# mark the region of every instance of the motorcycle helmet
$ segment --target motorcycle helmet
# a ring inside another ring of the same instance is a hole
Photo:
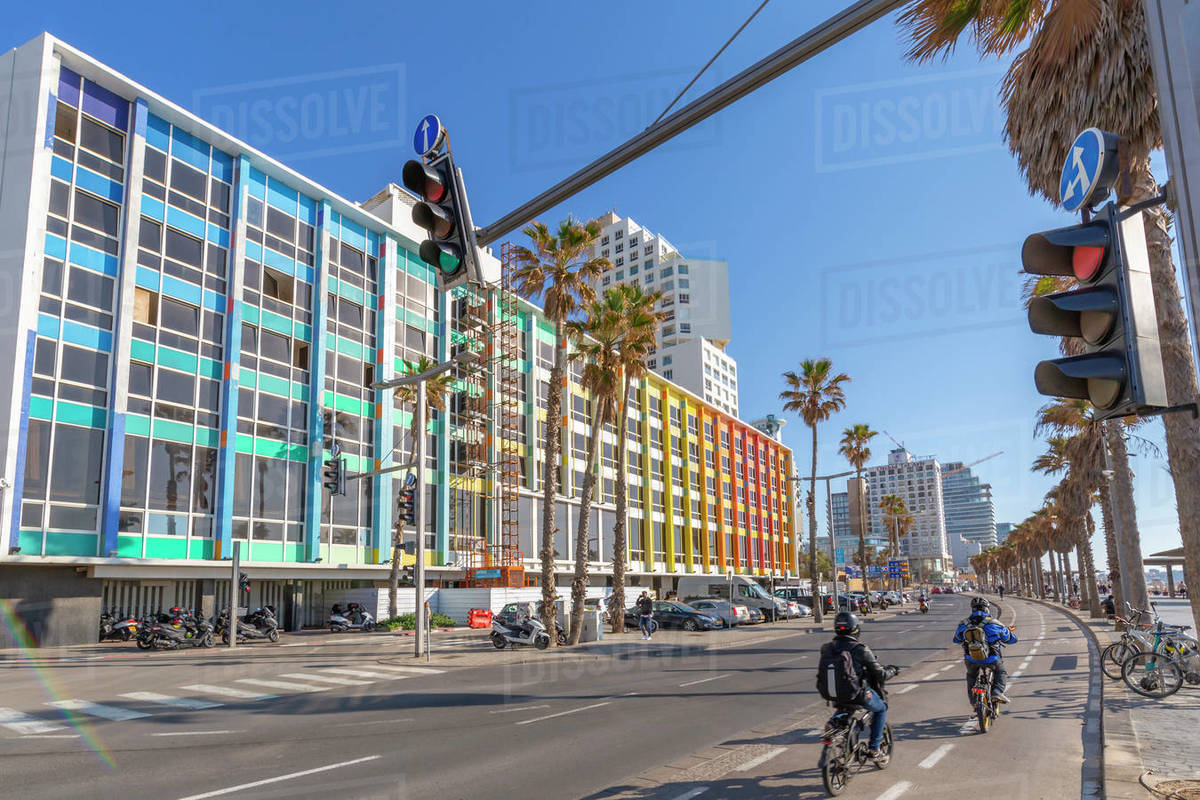
[[[839,635],[857,635],[860,630],[860,623],[858,617],[853,613],[849,611],[841,611],[835,616],[834,629],[835,633]]]
[[[980,612],[986,614],[990,612],[990,603],[984,597],[974,597],[971,602],[971,612]]]

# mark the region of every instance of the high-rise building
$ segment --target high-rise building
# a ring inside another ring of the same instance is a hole
[[[887,465],[871,467],[863,473],[868,485],[868,512],[871,516],[871,529],[877,537],[887,540],[888,534],[883,512],[879,507],[881,499],[887,494],[895,494],[903,499],[913,520],[909,535],[900,539],[900,554],[924,575],[947,568],[951,560],[946,537],[940,464],[933,455],[916,458],[902,447],[890,451]]]
[[[424,235],[403,212],[412,200],[393,186],[356,205],[49,34],[0,55],[0,114],[7,122],[0,167],[0,270],[6,281],[9,313],[0,317],[0,368],[13,379],[0,398],[0,473],[8,482],[0,497],[0,593],[22,624],[40,625],[46,645],[93,639],[101,608],[136,613],[179,605],[211,611],[236,541],[252,586],[251,605],[275,603],[289,627],[322,622],[336,592],[371,588],[388,576],[402,473],[384,473],[348,482],[348,494],[331,496],[321,482],[335,442],[352,474],[411,462],[410,407],[368,387],[398,374],[421,355],[443,361],[481,335],[503,355],[463,371],[428,434],[425,540],[431,582],[470,581],[473,553],[495,553],[511,529],[518,561],[531,574],[537,566],[544,434],[547,400],[555,330],[540,309],[501,287],[446,293],[416,251]],[[628,428],[629,538],[624,558],[634,579],[661,583],[681,574],[794,575],[791,507],[784,478],[794,473],[790,449],[698,395],[651,373],[631,387]],[[567,378],[561,496],[555,502],[557,570],[570,573],[593,412],[576,363]],[[588,519],[594,579],[602,584],[613,560],[616,430],[601,435],[597,495]],[[0,648],[13,646],[12,626],[0,626]]]
[[[639,284],[649,291],[661,291],[664,296],[659,308],[667,315],[656,342],[656,353],[647,361],[650,368],[733,416],[738,414],[737,362],[725,352],[731,333],[728,270],[726,261],[686,257],[663,237],[652,232],[631,219],[609,212],[599,218],[602,230],[593,255],[608,259],[612,266],[599,280],[599,289],[622,284]]]
[[[856,520],[858,513],[853,507],[854,479],[850,479],[847,483],[847,491],[833,493],[831,497],[834,538],[836,548],[843,548],[847,563],[857,563],[859,542],[857,533]],[[864,531],[864,543],[870,555],[889,546],[887,537],[871,527],[871,515],[864,505],[867,527]],[[869,483],[865,477],[863,481],[869,493]]]
[[[961,462],[950,462],[942,466],[942,485],[944,512],[947,536],[951,538],[951,549],[955,554],[955,566],[962,570],[967,567],[966,561],[970,548],[959,547],[955,550],[954,536],[978,544],[975,552],[997,545],[994,517],[994,508],[989,485],[980,481],[979,477]]]
[[[996,523],[995,529],[997,544],[1003,544],[1016,526],[1012,523]]]

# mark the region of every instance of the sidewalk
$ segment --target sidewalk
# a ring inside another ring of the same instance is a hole
[[[1129,690],[1122,680],[1113,681],[1100,674],[1103,707],[1102,722],[1105,797],[1109,800],[1144,800],[1168,796],[1165,790],[1179,792],[1172,798],[1200,798],[1200,739],[1196,735],[1200,709],[1200,688],[1186,683],[1174,696],[1161,700],[1145,698]],[[1095,641],[1099,651],[1120,637],[1108,620],[1090,618],[1085,610],[1077,610],[1041,599],[1022,597],[1028,600],[1060,610],[1074,618]],[[1162,794],[1149,792],[1146,785],[1158,787]]]

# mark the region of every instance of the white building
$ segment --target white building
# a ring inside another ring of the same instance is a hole
[[[871,530],[875,536],[886,538],[888,530],[879,503],[886,494],[895,494],[903,499],[914,521],[910,533],[899,541],[901,556],[907,559],[925,575],[949,568],[951,560],[946,534],[940,463],[932,456],[914,458],[906,449],[898,448],[889,453],[888,464],[869,468],[865,474],[868,485],[868,511],[871,516]]]
[[[944,464],[942,482],[944,514],[947,533],[956,568],[962,569],[970,568],[967,562],[969,555],[994,546],[998,543],[990,485],[985,483],[960,461]],[[975,549],[965,549],[954,541],[959,538],[975,544]]]
[[[665,294],[660,307],[667,315],[659,333],[655,352],[647,363],[650,369],[694,392],[733,416],[738,416],[737,364],[725,351],[731,335],[728,270],[727,261],[687,258],[664,238],[641,226],[632,219],[610,212],[598,218],[603,228],[593,255],[609,259],[612,266],[600,279],[600,289],[622,284],[636,284]]]

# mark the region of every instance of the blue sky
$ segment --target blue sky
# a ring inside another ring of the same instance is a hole
[[[827,356],[851,377],[847,409],[819,429],[821,472],[846,469],[835,448],[842,428],[858,421],[891,433],[913,452],[968,462],[1004,450],[975,471],[993,486],[998,521],[1019,521],[1037,506],[1053,479],[1031,474],[1034,412],[1043,400],[1033,389],[1032,365],[1056,354],[1053,340],[1029,333],[1020,299],[1019,244],[1032,231],[1072,224],[1069,216],[1029,196],[1002,139],[1003,116],[995,94],[1005,64],[980,61],[968,47],[946,63],[920,67],[904,63],[902,37],[891,17],[831,49],[543,216],[592,216],[613,209],[666,236],[687,255],[729,260],[733,322],[731,353],[739,362],[743,418],[779,411],[780,373],[808,357]],[[354,3],[343,10],[312,2],[214,3],[208,11],[150,3],[125,4],[120,15],[90,3],[18,4],[5,14],[10,47],[48,30],[167,98],[244,134],[251,142],[350,199],[364,199],[398,176],[411,151],[411,128],[424,113],[437,112],[450,130],[457,159],[466,176],[476,224],[487,224],[646,126],[758,3],[693,2],[574,4],[531,2]],[[847,0],[770,3],[698,84],[692,95],[735,73],[844,6]],[[1172,486],[1162,457],[1134,458],[1138,510],[1146,552],[1178,546]],[[795,418],[784,431],[800,465],[810,460],[810,436]],[[881,433],[874,449],[878,464],[892,445]],[[1151,422],[1146,434],[1161,444],[1161,422]]]

